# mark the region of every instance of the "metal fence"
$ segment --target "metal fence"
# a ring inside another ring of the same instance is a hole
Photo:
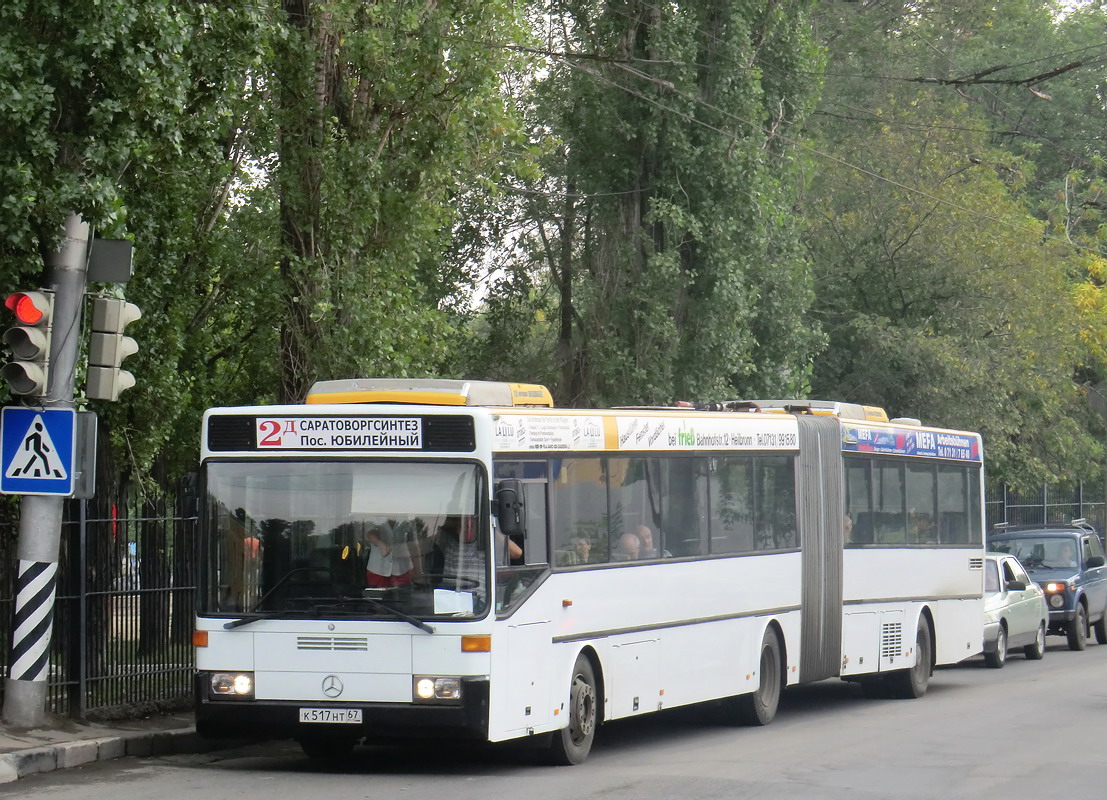
[[[991,531],[996,524],[1007,523],[1012,526],[1025,526],[1066,524],[1076,519],[1086,519],[1102,536],[1107,528],[1107,519],[1104,500],[1105,488],[1102,482],[1055,487],[1042,487],[1038,490],[1027,492],[1018,492],[1003,484],[997,484],[988,488],[986,500],[987,531]]]
[[[90,719],[137,718],[153,711],[187,707],[191,699],[193,663],[191,644],[196,580],[194,551],[196,520],[165,508],[165,501],[147,501],[136,505],[96,504],[89,501],[68,501],[62,532],[48,683],[47,711],[56,715]],[[10,661],[16,556],[17,524],[9,521],[0,526],[0,647],[5,656],[2,667],[5,677]]]
[[[191,702],[193,659],[191,642],[197,578],[195,557],[196,517],[186,515],[169,500],[120,503],[69,501],[63,527],[48,687],[48,711],[56,715],[90,719],[137,718],[154,711],[187,707]],[[1103,484],[1086,484],[1062,488],[1042,488],[1036,492],[1018,493],[1003,485],[989,487],[986,500],[987,529],[1000,522],[1022,525],[1065,523],[1085,517],[1102,533],[1106,528]],[[14,503],[0,508],[0,651],[5,655],[0,669],[5,675],[10,661],[17,539]]]

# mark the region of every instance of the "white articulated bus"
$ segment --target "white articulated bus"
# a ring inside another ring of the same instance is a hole
[[[362,738],[453,736],[492,741],[541,736],[558,764],[584,761],[600,723],[666,708],[717,700],[735,720],[764,725],[773,719],[783,687],[835,677],[860,682],[866,689],[910,698],[924,694],[934,665],[952,664],[981,651],[983,635],[982,450],[978,434],[924,427],[916,420],[888,420],[881,409],[812,400],[716,404],[713,408],[555,409],[543,386],[470,381],[369,379],[319,382],[303,405],[219,408],[204,415],[200,483],[202,576],[196,634],[196,726],[206,736],[292,735],[312,757],[342,754]]]

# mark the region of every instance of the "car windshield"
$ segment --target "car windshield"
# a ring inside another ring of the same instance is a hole
[[[1020,537],[993,541],[991,547],[998,552],[1009,553],[1017,557],[1026,569],[1031,572],[1041,569],[1072,569],[1079,566],[1077,543],[1073,537],[1064,536],[1052,537]]]
[[[204,524],[206,587],[202,605],[207,612],[240,616],[239,625],[260,618],[344,617],[405,619],[409,618],[482,616],[487,606],[490,561],[485,522],[478,513],[486,493],[484,472],[472,464],[434,462],[259,461],[210,463],[205,467]]]

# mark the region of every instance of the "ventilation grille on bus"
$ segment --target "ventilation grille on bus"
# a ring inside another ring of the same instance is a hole
[[[902,623],[898,622],[882,623],[881,636],[881,657],[884,659],[893,659],[900,655],[902,651]]]
[[[251,416],[235,415],[210,417],[208,424],[208,446],[211,451],[243,451],[256,449],[256,426],[255,418]]]
[[[983,566],[983,558],[979,557],[973,557],[969,559],[969,570],[982,570]]]
[[[364,652],[368,650],[368,642],[366,637],[348,636],[308,636],[297,636],[297,650],[322,651],[353,651]]]

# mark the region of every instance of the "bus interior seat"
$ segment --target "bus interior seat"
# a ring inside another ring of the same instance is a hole
[[[557,566],[574,566],[580,563],[579,561],[578,554],[575,550],[563,549],[557,549],[555,552],[555,562]]]

